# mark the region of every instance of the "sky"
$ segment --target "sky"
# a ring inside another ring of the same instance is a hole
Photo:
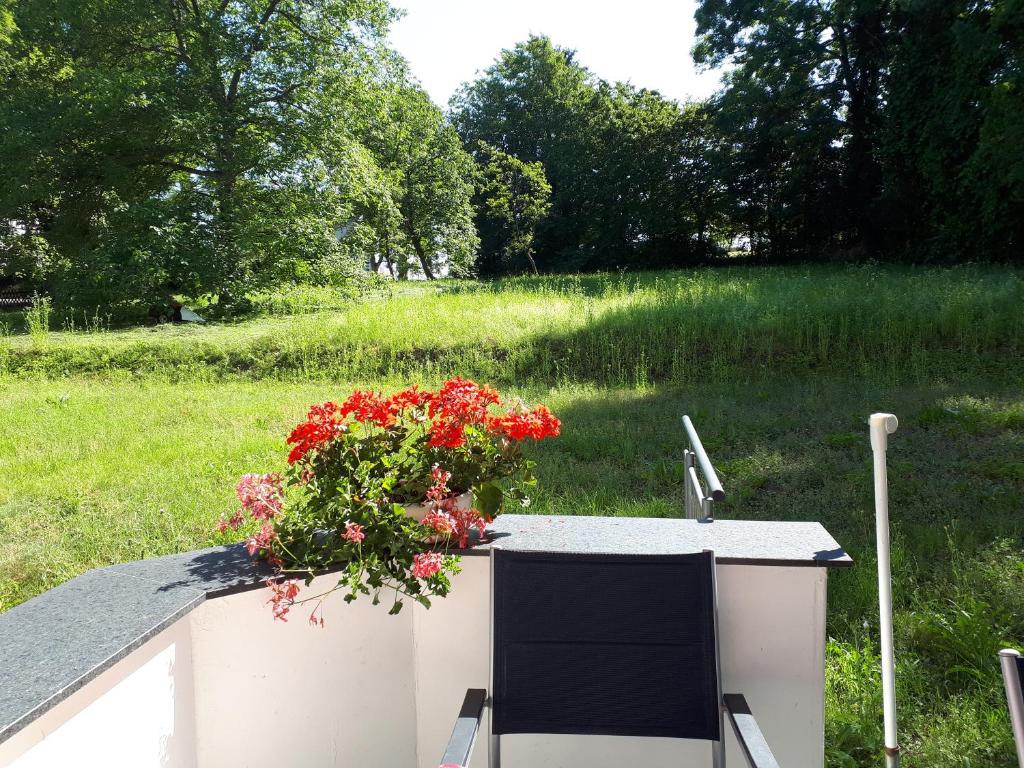
[[[559,46],[577,50],[577,61],[605,80],[629,82],[635,86],[655,89],[668,97],[682,101],[706,97],[716,90],[720,81],[718,72],[697,73],[690,55],[695,33],[695,0],[633,0],[614,2],[603,0],[394,0],[395,5],[406,10],[406,16],[394,25],[390,39],[395,48],[409,60],[413,71],[435,102],[444,107],[461,82],[471,80],[493,62],[502,48],[510,48],[533,33],[547,35]]]

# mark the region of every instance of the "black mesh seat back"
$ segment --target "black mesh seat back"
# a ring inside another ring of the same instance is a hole
[[[713,584],[714,557],[712,553],[654,556],[552,554],[495,549],[494,556],[494,629],[493,732],[497,734],[524,733],[592,734],[671,737],[718,740],[719,731]]]
[[[1024,656],[1018,656],[1015,660],[1017,666],[1018,674],[1018,681],[1020,685],[1021,691],[1022,696],[1024,696]]]

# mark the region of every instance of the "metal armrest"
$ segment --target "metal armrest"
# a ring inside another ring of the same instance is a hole
[[[487,692],[483,689],[468,689],[445,752],[441,762],[441,766],[466,766],[469,761],[480,724],[483,708],[486,702]]]
[[[741,694],[725,694],[723,698],[729,718],[748,763],[751,768],[779,768],[779,765],[765,739],[746,701],[745,697]]]

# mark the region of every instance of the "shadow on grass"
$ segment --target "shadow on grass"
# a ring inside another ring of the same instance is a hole
[[[887,389],[878,385],[830,381],[796,385],[781,383],[757,385],[727,384],[626,391],[555,390],[548,401],[564,423],[562,437],[534,448],[540,487],[533,509],[536,513],[674,517],[683,516],[682,455],[686,440],[680,421],[683,414],[692,416],[728,496],[717,508],[718,518],[820,521],[859,564],[849,573],[835,574],[829,589],[833,621],[853,626],[872,620],[877,608],[874,578],[874,522],[872,468],[866,417],[875,410],[893,411],[902,419],[899,431],[890,439],[889,466],[894,573],[906,599],[917,589],[943,590],[956,560],[976,557],[1001,540],[1015,541],[1018,561],[1024,525],[1018,510],[1024,482],[1013,467],[1024,466],[1024,423],[1012,416],[1022,405],[1021,396],[1000,385],[984,384]],[[936,420],[935,410],[950,411],[949,418]],[[974,412],[954,405],[974,402]]]

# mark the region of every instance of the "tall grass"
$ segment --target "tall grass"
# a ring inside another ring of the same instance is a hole
[[[462,373],[502,383],[586,381],[606,385],[725,380],[729,378],[825,371],[920,381],[982,367],[998,370],[1015,365],[1024,344],[1024,275],[1013,269],[990,267],[915,270],[862,266],[845,268],[711,269],[638,276],[524,278],[494,282],[420,286],[313,314],[266,317],[199,328],[164,327],[111,332],[99,339],[73,333],[54,333],[45,349],[15,340],[6,370],[58,374],[114,370],[151,371],[177,376],[365,379]]]
[[[37,293],[33,293],[31,304],[24,314],[26,328],[33,347],[37,351],[45,348],[48,339],[50,327],[50,317],[52,309],[51,300],[47,297],[42,297]]]

